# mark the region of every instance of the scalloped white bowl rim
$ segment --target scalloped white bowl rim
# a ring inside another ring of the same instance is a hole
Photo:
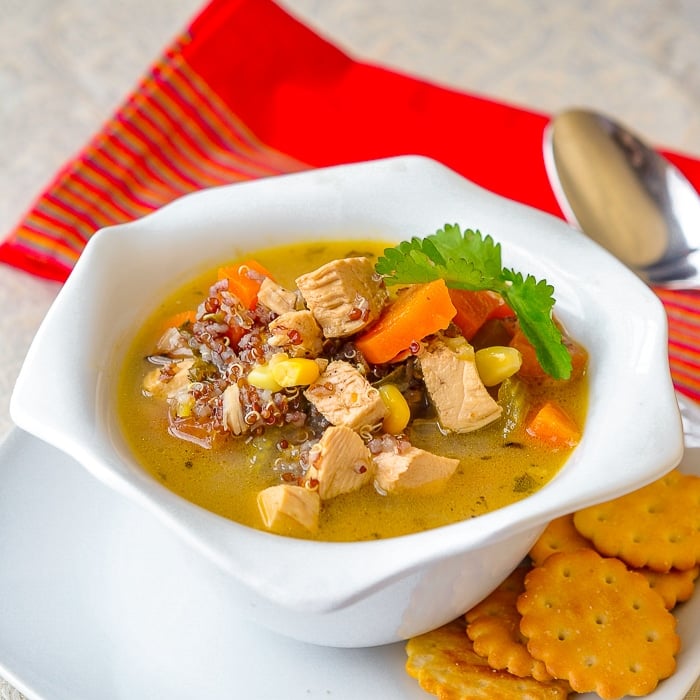
[[[27,355],[11,399],[11,415],[18,426],[73,456],[100,480],[152,512],[230,578],[244,613],[286,634],[322,644],[361,646],[390,642],[444,622],[461,606],[477,600],[519,561],[546,523],[554,517],[619,495],[650,482],[678,464],[683,452],[682,429],[668,364],[666,317],[660,301],[637,277],[596,244],[556,218],[485,191],[439,163],[421,156],[405,156],[304,172],[214,188],[186,196],[141,219],[102,230],[93,236],[45,319]],[[556,287],[556,314],[589,351],[590,406],[582,440],[558,476],[536,494],[505,508],[460,523],[399,538],[359,543],[323,543],[289,539],[247,528],[210,513],[173,494],[145,473],[134,461],[120,431],[113,396],[122,357],[137,328],[163,297],[200,271],[242,253],[294,240],[379,238],[390,242],[431,233],[447,222],[479,229],[502,244],[504,264],[546,279]],[[441,575],[454,580],[444,582],[452,600],[413,619],[411,611],[427,594],[421,589]],[[364,620],[381,606],[396,608],[386,612],[386,623]],[[474,585],[466,583],[465,566],[470,568]]]

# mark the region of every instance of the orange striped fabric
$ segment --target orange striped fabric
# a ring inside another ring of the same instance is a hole
[[[140,217],[184,194],[201,188],[306,169],[307,165],[260,142],[184,60],[179,49],[189,40],[186,34],[150,71],[124,105],[69,167],[60,173],[55,182],[37,202],[13,234],[13,246],[36,259],[44,258],[59,266],[57,277],[67,276],[90,236],[99,228]]]
[[[695,400],[700,400],[700,291],[684,290],[669,290],[656,288],[656,292],[663,303],[667,313],[669,326],[669,356],[672,375],[677,389]]]

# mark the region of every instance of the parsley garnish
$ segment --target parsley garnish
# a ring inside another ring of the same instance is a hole
[[[385,251],[376,264],[376,270],[390,283],[406,284],[425,283],[442,277],[449,288],[476,291],[488,290],[500,293],[516,315],[523,331],[535,349],[537,357],[544,370],[556,379],[569,379],[572,367],[571,356],[562,341],[562,334],[551,317],[554,304],[553,287],[544,280],[539,281],[529,273],[525,278],[520,272],[502,266],[500,245],[489,236],[482,237],[480,231],[468,229],[463,233],[458,225],[446,224],[444,228],[424,238],[415,237]]]

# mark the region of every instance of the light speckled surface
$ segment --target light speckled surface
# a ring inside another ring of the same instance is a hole
[[[459,88],[550,113],[576,104],[599,108],[628,122],[655,143],[700,156],[700,4],[692,0],[573,0],[565,3],[507,0],[285,0],[282,4],[355,56]],[[8,232],[66,159],[77,152],[127,94],[149,64],[200,8],[198,0],[160,0],[153,2],[125,0],[0,0],[0,144],[0,235]],[[58,287],[0,265],[0,437],[12,427],[7,412],[8,396],[29,342]],[[11,687],[0,680],[0,699],[17,697]]]

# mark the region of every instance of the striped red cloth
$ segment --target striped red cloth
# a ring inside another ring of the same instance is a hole
[[[204,187],[329,165],[403,154],[423,154],[439,160],[485,188],[561,217],[546,175],[540,146],[547,115],[440,86],[353,59],[284,11],[271,0],[212,0],[152,67],[122,106],[77,156],[70,160],[0,247],[0,260],[46,278],[64,281],[89,237],[99,228],[137,218],[183,194]],[[671,367],[678,390],[700,400],[700,292],[657,290],[669,314]],[[674,153],[666,153],[696,186],[700,186],[700,160]]]

